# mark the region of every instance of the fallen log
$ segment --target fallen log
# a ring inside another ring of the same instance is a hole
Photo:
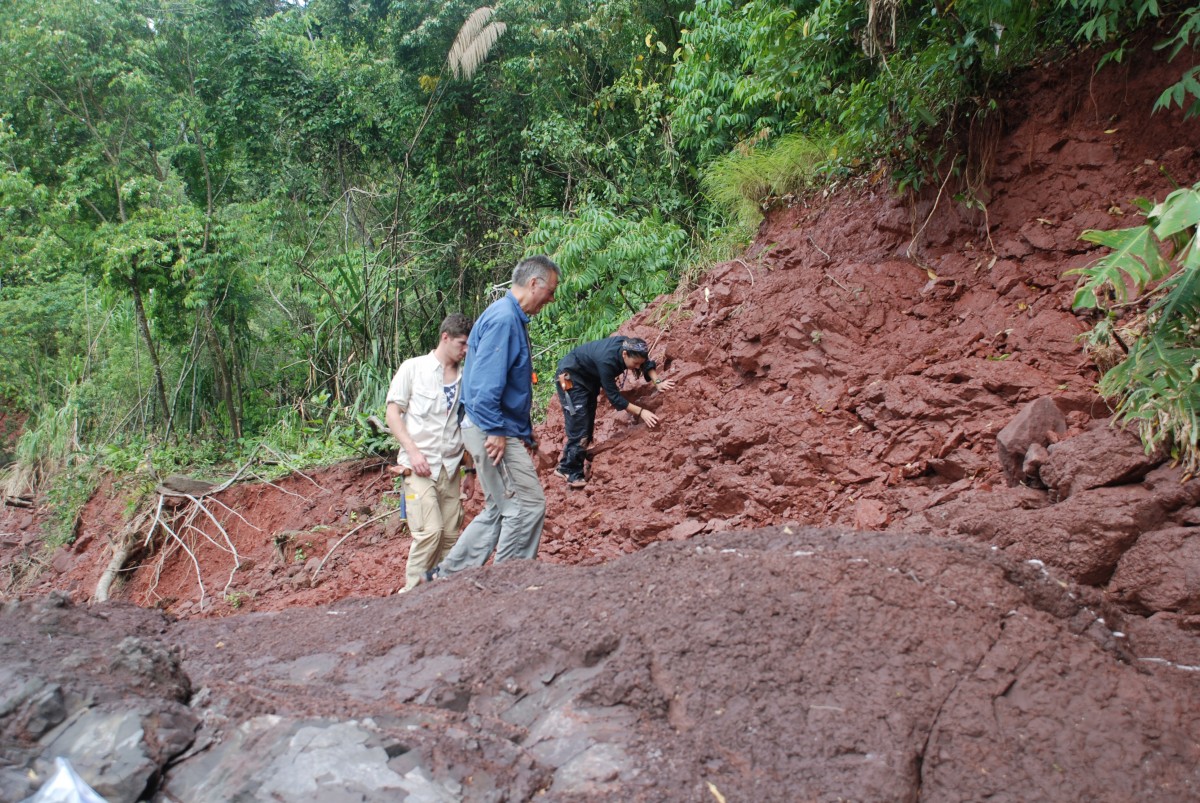
[[[113,553],[97,584],[93,597],[93,601],[100,602],[108,601],[112,584],[122,570],[142,541],[141,532],[149,515],[149,511],[144,511],[132,519],[111,542]]]

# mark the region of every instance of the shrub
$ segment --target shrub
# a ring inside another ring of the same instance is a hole
[[[741,147],[711,163],[704,172],[703,186],[710,201],[726,210],[742,227],[756,226],[772,198],[803,192],[816,175],[818,167],[828,157],[828,150],[804,136],[796,134],[783,137],[770,146],[757,148]]]
[[[1101,376],[1100,393],[1116,399],[1117,420],[1136,425],[1147,451],[1163,444],[1189,473],[1200,468],[1200,344],[1200,247],[1197,243],[1197,227],[1200,222],[1200,182],[1192,187],[1178,189],[1157,205],[1138,199],[1147,220],[1145,225],[1113,231],[1085,231],[1081,238],[1112,250],[1090,267],[1067,271],[1082,276],[1072,304],[1077,309],[1097,309],[1105,316],[1092,332],[1092,342],[1103,346],[1115,341],[1125,357]],[[1128,344],[1118,333],[1118,320],[1141,313],[1144,309],[1144,322],[1127,334]]]

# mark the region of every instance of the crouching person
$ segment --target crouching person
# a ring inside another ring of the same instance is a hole
[[[556,393],[564,414],[566,440],[560,462],[555,472],[566,480],[569,487],[576,489],[586,487],[585,468],[586,451],[593,437],[599,391],[603,389],[611,404],[618,411],[625,410],[653,429],[659,422],[658,417],[648,409],[630,403],[620,392],[617,381],[627,370],[640,375],[663,390],[674,388],[674,381],[658,378],[656,362],[649,360],[649,349],[645,340],[631,337],[613,336],[581,345],[559,360],[556,373]]]

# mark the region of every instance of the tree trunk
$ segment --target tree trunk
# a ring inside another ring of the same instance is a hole
[[[241,421],[238,409],[235,405],[234,396],[234,384],[228,361],[212,321],[210,310],[206,307],[203,314],[205,336],[210,350],[212,354],[218,377],[218,389],[226,408],[227,413],[235,438],[241,438]]]
[[[151,361],[153,370],[156,394],[167,429],[166,438],[173,440],[172,429],[169,418],[169,410],[161,366],[151,334],[149,329],[141,292],[136,279],[137,261],[135,257],[133,274],[129,280],[129,284],[134,302],[136,320]]]

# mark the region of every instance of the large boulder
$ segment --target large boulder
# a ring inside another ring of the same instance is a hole
[[[977,491],[959,495],[946,503],[924,511],[925,529],[941,533],[958,534],[985,541],[1024,559],[1035,559],[1057,568],[1078,582],[1093,585],[1102,585],[1110,578],[1124,552],[1137,541],[1140,534],[1166,521],[1167,511],[1160,495],[1141,484],[1099,489],[1078,493],[1058,504],[1050,504],[1044,491],[1010,489],[1006,492]]]
[[[1050,445],[1048,449],[1049,455],[1040,467],[1039,475],[1042,483],[1060,498],[1067,498],[1078,491],[1139,481],[1164,460],[1160,453],[1147,454],[1137,436],[1126,430],[1101,425],[1081,434]]]
[[[1169,611],[1192,615],[1200,614],[1200,527],[1174,527],[1166,529],[1144,533],[1120,560],[1109,587],[1110,592],[1117,598],[1149,612]]]

